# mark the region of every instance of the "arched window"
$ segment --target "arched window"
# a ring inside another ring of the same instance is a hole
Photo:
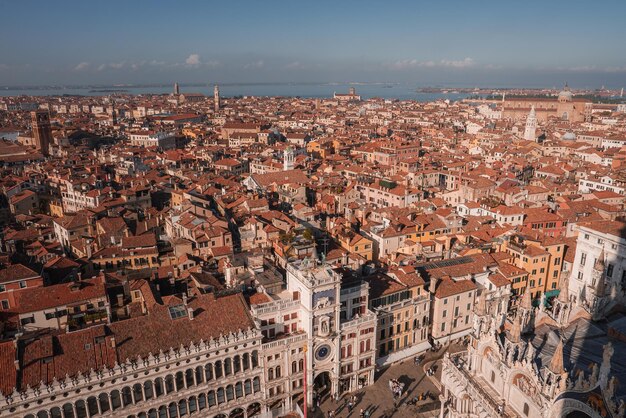
[[[37,418],[48,418],[49,416],[47,411],[39,411],[37,414]]]
[[[156,379],[155,380],[154,386],[155,392],[155,396],[158,397],[163,396],[164,392],[164,382],[162,378],[160,377]]]
[[[206,395],[203,393],[198,396],[198,406],[201,411],[207,407]]]
[[[235,394],[237,398],[243,397],[243,386],[241,382],[237,382],[235,386]]]
[[[104,393],[102,393],[98,396],[98,400],[100,405],[100,409],[102,413],[108,412],[111,408],[110,409],[110,404],[108,394]]]
[[[154,396],[154,392],[153,385],[152,381],[148,380],[149,381],[144,382],[143,386],[145,394],[145,399],[148,400],[153,398]]]
[[[188,402],[188,407],[190,415],[191,414],[195,413],[198,409],[197,401],[195,397],[191,397]]]
[[[98,414],[98,402],[95,396],[92,396],[87,399],[87,409],[89,413],[89,416],[92,416]]]
[[[225,393],[224,388],[220,387],[217,391],[217,400],[218,404],[224,403],[225,401]]]
[[[298,362],[294,361],[292,363],[292,374],[298,373],[297,372],[297,363]]]
[[[271,368],[269,368],[268,371],[268,381],[270,381],[274,379],[274,370]]]
[[[143,393],[142,386],[140,383],[136,383],[133,387],[133,392],[135,403],[138,402],[143,401]]]
[[[187,403],[186,399],[181,399],[183,400],[180,400],[178,405],[179,409],[179,412],[180,416],[184,416],[187,415]]]
[[[71,403],[67,403],[63,405],[63,414],[64,418],[75,418],[75,416],[73,410],[73,406]]]
[[[176,418],[180,415],[178,415],[178,411],[177,404],[175,403],[171,403],[169,406],[169,414],[170,418]]]
[[[214,366],[214,370],[215,378],[221,378],[222,376],[222,363],[219,359],[215,364]]]
[[[158,418],[158,414],[156,409],[152,409],[148,411],[148,418]]]
[[[79,400],[75,403],[76,417],[77,418],[86,418],[87,416],[87,410],[86,405],[84,400]]]
[[[161,418],[167,418],[167,407],[165,406],[161,406],[160,408],[159,406],[159,410],[158,417]]]
[[[196,381],[199,385],[200,384],[204,382],[204,370],[202,366],[197,366],[195,370],[195,375]]]
[[[228,358],[224,360],[224,374],[227,376],[232,374],[232,360],[229,358]]]
[[[303,371],[304,369],[304,359],[300,359],[299,362],[299,371]]]
[[[235,355],[233,359],[233,372],[235,373],[239,373],[241,370],[241,358],[239,355]]]
[[[260,381],[259,377],[255,377],[253,380],[253,391],[256,393],[260,391]]]
[[[133,402],[131,391],[132,390],[128,387],[124,387],[122,390],[122,398],[123,406],[125,407],[132,404]]]
[[[194,370],[192,369],[187,369],[185,373],[185,378],[187,387],[191,387],[194,386]]]
[[[207,398],[209,407],[215,406],[217,401],[216,400],[216,395],[215,391],[209,391]]]
[[[252,368],[254,368],[258,367],[258,353],[256,350],[252,352]]]
[[[210,363],[205,365],[205,376],[207,381],[209,381],[213,379],[213,365]]]
[[[275,372],[275,376],[276,378],[280,378],[281,376],[281,368],[280,366],[276,366]]]
[[[62,418],[62,414],[60,408],[56,407],[55,407],[51,409],[51,418]]]
[[[184,376],[182,371],[180,371],[176,373],[175,381],[176,391],[179,391],[183,389],[184,387]]]
[[[252,392],[252,387],[251,380],[247,379],[244,383],[244,389],[245,395],[250,395]]]
[[[117,390],[113,390],[115,391],[112,391],[110,396],[111,406],[113,410],[117,410],[117,409],[121,408],[122,404],[121,401],[120,392]]]
[[[165,379],[165,385],[166,393],[168,394],[175,391],[174,381],[174,377],[171,375],[167,375]]]
[[[243,369],[244,371],[249,369],[250,367],[250,356],[248,353],[244,353],[243,356]]]
[[[226,396],[228,401],[230,401],[234,399],[234,389],[232,385],[228,385],[226,389]]]

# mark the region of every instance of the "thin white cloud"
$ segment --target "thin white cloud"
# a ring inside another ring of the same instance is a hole
[[[626,66],[619,66],[599,67],[595,65],[586,65],[588,66],[566,67],[558,67],[558,70],[563,71],[581,73],[619,73],[626,72]]]
[[[475,63],[473,59],[469,57],[464,58],[466,59],[454,61],[456,60],[443,60],[440,62],[441,66],[445,67],[462,68],[471,67],[475,65]]]
[[[186,64],[190,66],[198,66],[202,63],[201,62],[199,54],[197,54],[193,53],[195,54],[190,54],[188,58],[185,61]]]
[[[125,67],[126,63],[125,61],[123,61],[119,62],[105,63],[98,66],[97,71],[102,71],[108,69],[121,69]]]
[[[304,65],[298,61],[294,61],[289,63],[285,66],[286,69],[291,70],[300,70],[305,68],[305,65]]]
[[[263,68],[265,64],[263,60],[259,60],[257,61],[245,64],[244,67],[246,69],[258,69]]]
[[[623,66],[619,67],[607,67],[603,70],[606,72],[611,73],[619,73],[626,72],[626,66]]]
[[[420,61],[416,59],[408,59],[396,61],[390,65],[390,68],[397,70],[404,70],[416,68],[466,68],[475,66],[475,62],[472,58],[468,57],[467,58],[460,60]]]
[[[87,70],[90,66],[91,65],[87,62],[82,62],[78,64],[74,67],[75,72],[76,71],[82,71]]]

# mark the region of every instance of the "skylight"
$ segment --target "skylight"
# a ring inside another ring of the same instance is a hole
[[[171,318],[174,319],[178,319],[186,316],[187,312],[185,306],[181,304],[182,305],[170,306],[169,309],[169,313]]]

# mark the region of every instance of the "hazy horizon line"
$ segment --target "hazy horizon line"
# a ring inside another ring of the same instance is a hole
[[[34,84],[0,85],[0,89],[5,90],[58,88],[71,89],[94,88],[108,87],[125,88],[160,87],[174,86],[176,82],[180,87],[217,86],[270,86],[275,85],[279,86],[296,85],[358,85],[409,85],[419,88],[457,88],[470,89],[474,88],[485,89],[499,89],[503,90],[512,89],[558,89],[564,86],[517,83],[493,85],[486,83],[464,83],[460,82],[432,83],[409,82],[403,81],[301,81],[265,82],[261,81],[255,82],[246,81],[236,82],[195,82],[191,81],[185,82],[169,81],[171,82],[137,83],[103,83],[71,84],[64,83]],[[583,90],[600,90],[600,87],[588,87],[572,86],[568,84],[568,88]],[[621,87],[612,87],[605,90],[620,90]]]

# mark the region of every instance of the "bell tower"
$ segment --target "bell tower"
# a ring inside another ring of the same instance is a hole
[[[219,86],[216,84],[214,87],[214,109],[216,112],[219,111],[221,105],[220,100],[220,95]]]
[[[294,170],[294,163],[295,157],[293,148],[289,145],[285,150],[283,155],[284,161],[283,167],[284,171]]]
[[[49,149],[50,145],[53,141],[50,120],[50,116],[48,112],[43,110],[39,110],[31,112],[32,129],[36,146],[39,151],[45,156],[49,156]]]
[[[537,121],[536,114],[534,106],[532,106],[528,116],[527,116],[524,134],[524,139],[530,141],[536,141],[536,133]]]

